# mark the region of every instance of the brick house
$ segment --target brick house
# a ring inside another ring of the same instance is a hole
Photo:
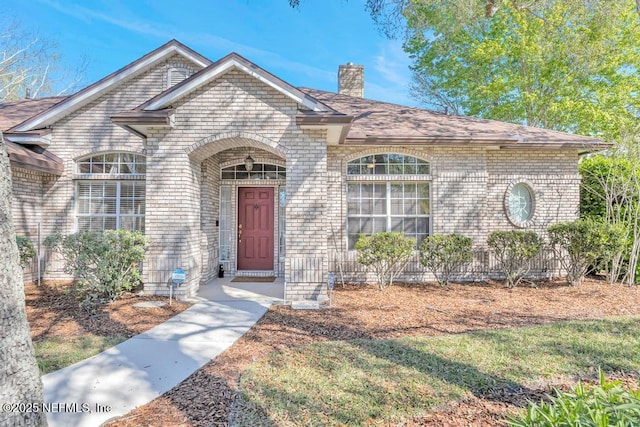
[[[580,180],[577,169],[580,154],[606,147],[601,141],[586,137],[494,121],[446,114],[364,99],[363,67],[351,64],[339,67],[339,94],[294,87],[234,53],[213,62],[174,40],[71,96],[9,102],[0,105],[0,122],[10,155],[14,182],[14,218],[18,234],[43,238],[57,231],[67,233],[88,229],[122,228],[143,230],[151,241],[144,267],[145,290],[164,294],[174,268],[187,269],[189,278],[180,291],[187,296],[216,276],[221,263],[228,275],[283,276],[288,300],[310,299],[324,292],[328,273],[342,267],[354,276],[361,274],[354,262],[353,244],[360,233],[400,230],[419,240],[431,233],[463,233],[473,238],[482,274],[490,270],[482,256],[487,236],[492,230],[516,228],[543,232],[550,223],[577,218]],[[45,253],[42,263],[45,277],[60,275],[60,261]]]

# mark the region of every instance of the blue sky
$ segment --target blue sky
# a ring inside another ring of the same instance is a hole
[[[216,60],[233,50],[293,85],[336,91],[338,65],[350,62],[365,65],[365,97],[408,105],[417,105],[408,95],[410,60],[402,49],[400,40],[390,41],[379,33],[365,9],[362,0],[302,0],[299,9],[292,9],[286,0],[156,0],[152,1],[130,0],[81,1],[47,0],[3,0],[0,12],[19,20],[23,28],[36,30],[44,36],[57,42],[64,66],[75,67],[83,56],[89,61],[84,80],[91,83],[122,67],[173,38],[178,40],[212,60]]]

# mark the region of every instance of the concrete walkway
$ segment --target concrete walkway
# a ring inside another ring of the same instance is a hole
[[[175,386],[230,346],[260,319],[272,303],[283,302],[283,283],[280,279],[273,283],[231,283],[229,279],[217,279],[200,288],[196,304],[173,318],[102,353],[68,367],[43,376],[45,403],[51,406],[47,418],[50,427],[88,426],[95,427],[112,418],[126,414],[138,406],[146,404]]]

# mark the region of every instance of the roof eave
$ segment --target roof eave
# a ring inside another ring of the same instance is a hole
[[[412,145],[430,144],[431,145],[466,145],[470,143],[474,143],[474,145],[498,145],[508,143],[515,143],[521,140],[519,137],[507,136],[493,136],[489,137],[473,136],[451,136],[443,135],[421,136],[380,136],[365,135],[361,136],[346,136],[344,143],[346,145],[389,145],[393,144]]]
[[[6,140],[13,142],[17,144],[31,146],[38,146],[43,148],[47,148],[51,143],[51,129],[40,129],[42,130],[23,132],[4,132],[3,134]]]
[[[64,165],[62,159],[47,151],[40,153],[33,152],[27,148],[10,141],[5,141],[9,156],[10,164],[15,167],[42,172],[48,174],[59,176],[63,174],[64,170]]]
[[[123,125],[135,125],[158,126],[172,126],[175,113],[175,109],[171,108],[161,110],[145,111],[128,111],[119,113],[111,116],[110,119],[114,124]]]
[[[309,114],[301,113],[296,118],[296,124],[302,129],[321,129],[326,130],[327,145],[336,145],[343,144],[346,137],[350,131],[354,116],[345,115],[340,113],[318,114]]]
[[[147,128],[151,127],[158,128],[173,128],[175,123],[175,109],[168,108],[163,110],[145,111],[128,111],[119,113],[110,117],[112,123],[135,135],[143,139],[147,139]]]
[[[439,135],[411,137],[395,136],[377,136],[368,135],[364,136],[353,136],[345,138],[344,145],[420,145],[425,144],[441,146],[457,146],[472,145],[476,147],[492,147],[498,149],[571,149],[578,150],[581,154],[609,149],[613,145],[597,140],[587,140],[583,142],[562,140],[550,140],[538,141],[524,140],[520,135],[495,135],[481,136],[477,135],[463,136],[453,136]]]
[[[307,114],[296,115],[296,125],[314,125],[337,124],[351,124],[354,118],[353,116],[342,114],[311,115]]]

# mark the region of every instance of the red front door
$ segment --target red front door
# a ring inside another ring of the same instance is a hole
[[[238,192],[238,255],[237,264],[238,270],[273,270],[274,266],[274,189],[266,187],[239,187]]]

